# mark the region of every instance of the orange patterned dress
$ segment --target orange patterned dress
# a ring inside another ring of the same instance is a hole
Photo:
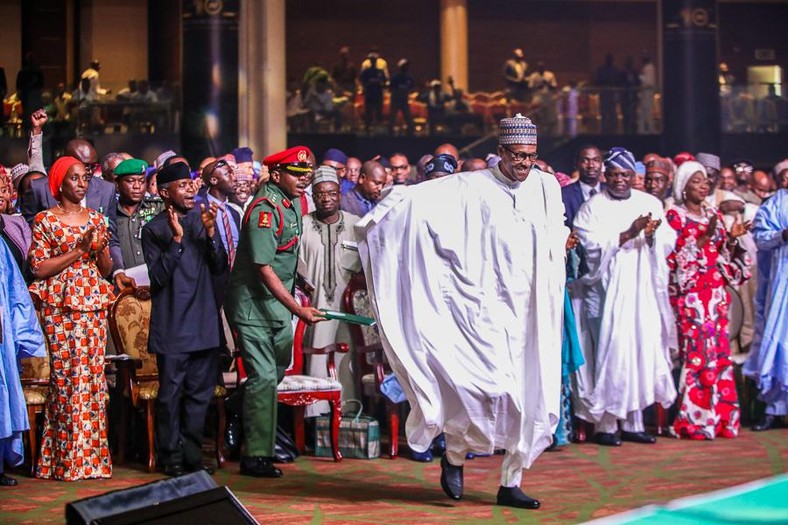
[[[112,477],[112,467],[107,438],[107,389],[104,371],[104,361],[107,332],[106,311],[114,298],[110,284],[100,275],[95,254],[86,254],[58,274],[46,279],[36,280],[30,287],[31,292],[39,297],[42,303],[42,325],[49,349],[51,376],[45,409],[45,424],[36,477],[67,481]],[[32,270],[36,271],[44,261],[72,250],[91,226],[98,231],[106,228],[104,216],[90,209],[88,222],[82,226],[68,226],[50,211],[41,212],[34,218],[32,244],[28,255]]]

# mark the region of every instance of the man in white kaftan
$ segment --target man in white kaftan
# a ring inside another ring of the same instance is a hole
[[[362,270],[357,252],[343,246],[346,241],[355,244],[356,238],[354,227],[359,217],[339,209],[340,191],[339,179],[334,168],[329,166],[321,166],[314,172],[313,192],[315,211],[303,217],[303,229],[299,252],[299,270],[314,286],[311,301],[313,306],[320,309],[341,310],[343,292],[354,273]],[[328,320],[307,327],[304,345],[319,348],[339,342],[351,343],[347,325],[336,320]],[[338,352],[335,356],[343,399],[354,399],[354,383],[348,355]],[[309,357],[308,375],[316,377],[327,377],[327,355],[313,355]],[[328,402],[319,402],[306,407],[305,416],[312,417],[328,411]]]
[[[492,453],[496,447],[505,449],[497,504],[522,508],[539,508],[539,501],[524,495],[519,487],[523,473],[549,444],[558,420],[561,378],[560,361],[567,233],[559,186],[554,177],[531,167],[536,159],[536,129],[530,120],[520,115],[501,122],[498,152],[503,161],[493,169],[460,173],[413,186],[396,186],[359,224],[359,249],[381,337],[389,361],[412,407],[405,430],[411,447],[420,452],[427,450],[438,433],[445,432],[447,449],[442,463],[441,487],[450,498],[462,498],[462,467],[467,452]]]
[[[621,442],[616,435],[619,420],[624,420],[621,439],[639,443],[655,443],[655,438],[645,433],[641,411],[655,402],[669,408],[677,394],[671,375],[670,347],[677,348],[675,321],[668,300],[668,270],[666,258],[675,245],[675,233],[664,222],[663,205],[656,197],[630,188],[635,168],[634,155],[622,148],[613,148],[605,160],[606,189],[584,203],[575,217],[574,227],[588,255],[589,274],[569,285],[579,325],[586,366],[576,372],[574,390],[576,416],[595,424],[597,443],[608,446],[620,446]]]

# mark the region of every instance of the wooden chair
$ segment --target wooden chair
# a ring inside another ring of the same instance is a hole
[[[398,406],[381,393],[381,385],[386,374],[390,372],[376,327],[371,327],[352,324],[349,325],[352,339],[354,344],[354,374],[357,391],[374,406],[378,405],[381,399],[385,400],[386,413],[389,425],[390,437],[389,458],[395,460],[398,454],[399,416]],[[363,273],[358,273],[352,277],[343,294],[343,307],[346,312],[359,315],[373,316],[368,298],[366,282]]]
[[[296,447],[302,455],[305,451],[305,440],[304,419],[305,407],[320,401],[328,401],[330,409],[330,427],[332,451],[335,461],[342,461],[342,456],[339,446],[339,428],[341,420],[341,396],[342,388],[337,376],[335,360],[335,352],[348,352],[348,347],[345,343],[332,344],[322,348],[304,347],[303,341],[307,324],[299,318],[294,333],[292,361],[277,389],[278,402],[294,408],[294,430]],[[327,379],[304,375],[304,355],[327,355]],[[239,377],[236,384],[241,385],[245,380],[242,358],[238,355],[237,368]],[[297,289],[296,296],[303,306],[309,306],[309,299]]]
[[[148,472],[155,472],[155,455],[154,434],[155,412],[154,407],[159,388],[158,373],[155,357],[149,354],[147,350],[151,309],[150,290],[147,286],[135,289],[126,289],[120,294],[110,308],[109,321],[110,331],[119,356],[113,359],[118,368],[118,382],[124,395],[130,398],[133,407],[144,409],[146,422],[148,453]],[[216,457],[219,468],[223,467],[225,460],[223,455],[225,422],[224,399],[227,392],[223,386],[217,385],[214,390],[214,400],[217,412],[216,447]],[[122,464],[125,453],[125,441],[128,424],[128,406],[124,406],[121,417],[117,463]]]
[[[38,434],[37,416],[43,413],[49,387],[50,375],[50,362],[48,352],[48,346],[45,345],[47,356],[26,358],[20,360],[20,376],[28,414],[29,425],[27,442],[29,449],[26,456],[30,458],[31,468],[31,476],[35,475],[39,449],[37,438]],[[32,296],[36,311],[40,314],[40,301],[36,296]]]

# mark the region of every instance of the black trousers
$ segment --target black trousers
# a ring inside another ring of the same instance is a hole
[[[157,354],[157,360],[159,379],[159,389],[156,406],[156,431],[159,459],[163,466],[181,464],[197,467],[202,464],[201,450],[206,416],[218,379],[219,369],[219,349],[214,348],[191,353]]]

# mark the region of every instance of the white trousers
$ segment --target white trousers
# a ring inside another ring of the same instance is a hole
[[[511,454],[507,451],[504,457],[501,469],[501,478],[500,485],[506,487],[519,487],[522,480],[522,473],[524,466],[520,454]],[[464,465],[467,453],[474,452],[468,449],[465,440],[461,437],[453,436],[446,432],[446,459],[451,465],[458,466]]]
[[[627,414],[627,418],[622,421],[622,430],[629,432],[643,432],[645,429],[643,422],[642,411],[632,411]],[[615,433],[618,429],[618,419],[612,414],[607,413],[601,418],[600,422],[595,424],[595,431],[602,433]]]

